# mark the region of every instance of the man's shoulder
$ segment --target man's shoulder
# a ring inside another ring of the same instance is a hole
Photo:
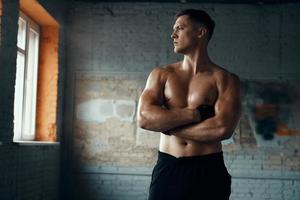
[[[228,81],[232,80],[233,81],[238,81],[238,82],[240,81],[239,77],[235,73],[231,72],[223,67],[216,65],[213,66],[216,78],[219,79],[224,80],[224,79]]]
[[[176,71],[177,68],[180,67],[180,63],[182,62],[178,62],[176,63],[168,64],[160,66],[154,67],[151,73],[154,73],[158,75],[168,74],[173,72]]]

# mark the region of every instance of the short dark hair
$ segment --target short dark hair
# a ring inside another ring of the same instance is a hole
[[[175,19],[183,15],[188,15],[190,19],[206,27],[208,31],[208,39],[209,41],[212,36],[214,31],[215,23],[212,19],[205,11],[196,9],[185,9],[180,11],[175,15]]]

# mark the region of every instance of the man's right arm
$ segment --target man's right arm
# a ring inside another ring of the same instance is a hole
[[[193,123],[196,123],[200,121],[200,117],[197,110],[190,109],[184,108],[177,108],[167,109],[163,107],[164,103],[164,89],[167,79],[167,75],[165,69],[161,68],[155,68],[150,74],[147,80],[145,88],[140,97],[138,107],[138,114],[137,118],[139,126],[144,129],[159,132],[166,132],[171,129],[181,126]]]

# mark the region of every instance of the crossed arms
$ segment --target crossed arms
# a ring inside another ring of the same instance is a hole
[[[141,128],[153,131],[166,133],[170,135],[174,135],[183,138],[193,140],[199,142],[215,142],[230,138],[240,118],[241,112],[241,101],[240,82],[238,77],[232,74],[225,75],[219,78],[217,82],[218,94],[219,92],[218,98],[214,106],[215,112],[214,116],[205,120],[201,120],[201,115],[196,108],[180,108],[168,109],[163,107],[164,103],[164,88],[167,78],[166,72],[161,68],[155,68],[150,74],[147,81],[146,86],[139,100],[138,111],[138,123]]]

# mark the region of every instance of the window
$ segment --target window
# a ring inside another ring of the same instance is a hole
[[[17,57],[16,76],[15,87],[14,110],[14,141],[35,140],[36,109],[37,87],[39,45],[40,32],[39,26],[23,13],[21,12],[18,22]]]
[[[59,43],[59,29],[60,25],[37,0],[19,0],[20,15],[18,22],[17,61],[16,72],[15,93],[14,112],[14,133],[13,142],[20,145],[47,145],[60,144],[57,141],[57,115],[59,64],[58,59]]]

